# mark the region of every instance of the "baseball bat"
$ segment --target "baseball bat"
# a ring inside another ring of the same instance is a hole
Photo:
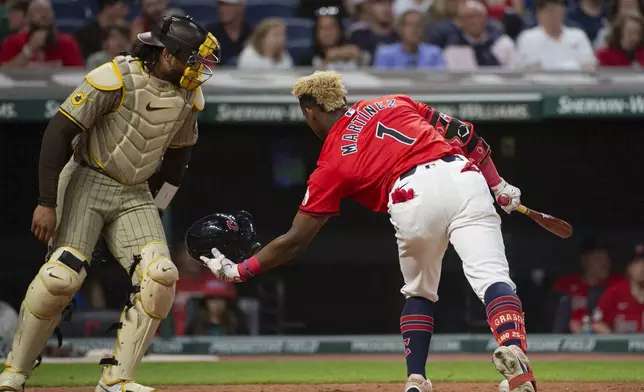
[[[517,211],[529,217],[545,229],[562,238],[569,238],[573,232],[572,226],[564,220],[533,210],[522,205],[517,208]]]

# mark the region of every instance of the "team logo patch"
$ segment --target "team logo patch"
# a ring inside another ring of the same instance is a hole
[[[234,231],[238,231],[239,229],[238,224],[235,222],[230,220],[226,220],[228,221],[226,222],[228,227],[229,228]]]
[[[304,198],[302,202],[302,206],[305,206],[307,204],[309,197],[309,189],[308,186],[304,197]]]
[[[469,127],[465,124],[461,124],[458,129],[457,131],[457,135],[462,139],[466,139],[469,136],[470,132],[470,131]]]
[[[74,93],[72,97],[71,96],[71,101],[72,105],[76,105],[74,106],[81,105],[86,99],[86,95],[81,91],[77,91],[79,92]]]

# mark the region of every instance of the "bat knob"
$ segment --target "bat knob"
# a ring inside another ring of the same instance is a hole
[[[505,194],[500,194],[502,195],[498,196],[497,201],[499,205],[504,206],[508,205],[510,203],[510,199],[509,196]]]

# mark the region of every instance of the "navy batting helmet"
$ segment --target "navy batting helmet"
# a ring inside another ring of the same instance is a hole
[[[238,263],[251,256],[259,249],[260,245],[256,240],[256,232],[252,216],[247,211],[238,211],[231,214],[215,213],[202,218],[193,224],[188,230],[185,237],[185,241],[189,255],[196,260],[200,260],[200,256],[212,257],[211,249],[216,248],[231,261]]]

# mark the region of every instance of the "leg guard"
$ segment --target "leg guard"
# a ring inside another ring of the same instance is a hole
[[[41,268],[38,274],[29,287],[21,307],[19,321],[13,341],[12,349],[7,358],[6,367],[25,374],[29,375],[36,360],[59,322],[63,311],[82,284],[87,274],[87,258],[74,249],[67,247],[62,247],[55,250],[48,261]]]
[[[178,279],[178,270],[169,257],[169,251],[165,243],[154,242],[145,246],[140,255],[140,263],[137,269],[138,276],[132,280],[140,280],[140,292],[133,294],[132,306],[125,309],[122,315],[115,348],[115,354],[113,360],[101,362],[107,365],[103,371],[100,383],[108,386],[117,384],[123,381],[134,379],[135,371],[151,342],[162,319],[166,317],[171,309],[174,300],[175,290],[175,283]]]

